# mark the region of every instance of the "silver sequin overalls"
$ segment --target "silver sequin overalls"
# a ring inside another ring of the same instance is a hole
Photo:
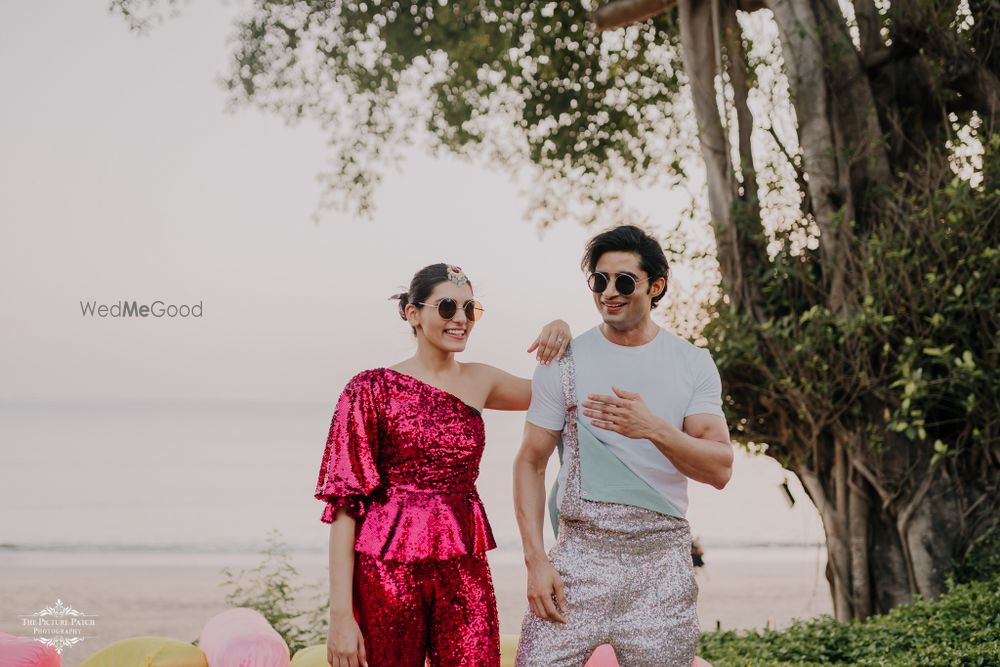
[[[689,524],[686,520],[631,505],[586,500],[581,497],[574,361],[570,347],[559,364],[566,408],[566,421],[563,431],[563,465],[567,467],[565,486],[559,506],[558,540],[547,556],[562,578],[569,607],[563,624],[538,618],[529,609],[523,621],[516,661],[517,667],[581,667],[600,644],[612,644],[621,667],[691,667],[700,631],[696,609],[698,588],[693,570]]]

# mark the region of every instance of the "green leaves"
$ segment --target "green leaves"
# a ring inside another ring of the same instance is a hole
[[[841,624],[828,617],[796,623],[786,630],[739,633],[731,632],[703,633],[697,653],[717,667],[770,667],[833,666],[879,667],[886,666],[953,667],[957,665],[1000,665],[1000,577],[995,574],[986,581],[958,586],[937,601],[920,601],[861,623]]]
[[[624,184],[661,182],[683,174],[683,159],[692,156],[695,137],[678,123],[687,114],[679,100],[683,81],[676,10],[620,31],[598,33],[589,18],[593,3],[570,0],[513,3],[446,0],[425,3],[390,0],[317,4],[308,0],[257,0],[238,25],[227,83],[234,105],[252,105],[291,119],[309,118],[318,121],[327,133],[334,158],[331,172],[322,177],[328,193],[323,205],[369,214],[381,175],[410,144],[488,158],[491,164],[519,168],[531,162],[544,177],[535,181],[544,196],[534,204],[551,210],[563,208],[553,198],[568,190],[592,209],[603,212],[602,200],[621,199]],[[137,9],[177,0],[112,0],[112,6],[132,24],[141,23]]]
[[[934,453],[932,457],[931,462],[933,464],[949,453],[949,448],[940,440],[935,440],[934,445]]]
[[[945,161],[929,162],[928,172],[903,175],[895,191],[885,193],[886,201],[870,210],[870,234],[851,262],[852,310],[836,318],[826,305],[823,279],[815,255],[794,253],[784,243],[755,277],[763,294],[760,319],[732,313],[720,303],[704,337],[727,341],[728,352],[717,361],[726,386],[731,420],[746,419],[741,437],[758,442],[779,442],[768,451],[788,466],[811,456],[810,439],[832,438],[833,428],[862,435],[872,447],[914,448],[915,452],[897,452],[906,459],[917,454],[922,461],[947,459],[985,485],[995,484],[995,474],[975,462],[995,447],[1000,424],[1000,226],[1000,159],[985,159],[981,189],[954,178]],[[896,469],[874,471],[892,492],[906,481]]]
[[[964,371],[971,372],[975,371],[976,365],[972,352],[969,350],[965,350],[962,354],[961,358],[957,358],[954,360],[957,367]]]
[[[289,647],[291,654],[311,645],[325,643],[327,634],[329,601],[327,592],[319,581],[312,587],[302,584],[297,570],[291,563],[288,547],[282,540],[278,531],[272,531],[267,535],[266,545],[261,551],[262,560],[257,566],[235,572],[225,567],[221,572],[225,580],[220,584],[229,589],[224,602],[231,607],[245,607],[254,609],[261,613],[281,636]]]

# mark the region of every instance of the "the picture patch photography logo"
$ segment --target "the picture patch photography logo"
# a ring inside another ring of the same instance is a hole
[[[22,635],[53,647],[60,655],[64,649],[79,643],[88,638],[96,637],[97,615],[84,613],[64,604],[61,600],[57,600],[55,605],[44,608],[34,613],[20,616]]]
[[[121,300],[107,305],[96,301],[79,301],[81,313],[84,317],[119,318],[138,317],[145,318],[149,317],[160,318],[201,318],[203,314],[203,301],[192,304],[175,304],[157,300],[150,303],[141,303],[135,300],[129,301]]]

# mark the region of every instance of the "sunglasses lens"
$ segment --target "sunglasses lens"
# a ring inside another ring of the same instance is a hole
[[[464,310],[467,318],[471,321],[477,321],[482,318],[484,311],[482,304],[478,301],[470,300],[465,303]]]
[[[588,278],[588,284],[591,290],[596,293],[603,293],[606,289],[608,285],[608,276],[602,273],[594,272]]]
[[[439,315],[444,319],[447,320],[451,319],[457,313],[457,305],[456,301],[450,298],[444,298],[439,302],[437,307]]]
[[[616,278],[615,285],[618,292],[623,295],[630,295],[636,290],[636,282],[634,278],[627,274],[619,274]]]

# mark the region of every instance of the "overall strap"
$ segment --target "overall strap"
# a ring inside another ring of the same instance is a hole
[[[573,362],[572,347],[572,343],[567,348],[563,357],[559,360],[560,376],[567,424],[575,420],[577,412],[577,403],[575,381],[575,366]]]
[[[561,387],[564,401],[565,417],[565,424],[557,445],[560,467],[566,465],[564,441],[567,435],[574,436],[576,429],[576,414],[577,410],[575,384],[575,368],[572,357],[572,343],[569,344],[563,356],[558,362],[559,366]],[[554,533],[558,538],[559,510],[559,504],[557,499],[559,494],[559,484],[558,479],[553,483],[547,503]]]

